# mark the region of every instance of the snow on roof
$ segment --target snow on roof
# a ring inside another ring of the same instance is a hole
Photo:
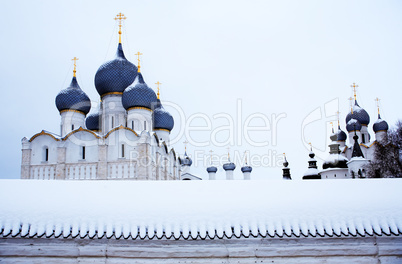
[[[352,180],[268,181],[84,181],[40,180],[0,180],[0,231],[2,237],[41,237],[108,238],[155,239],[159,238],[186,239],[261,236],[281,237],[285,236],[341,236],[345,235],[362,236],[377,234],[398,235],[402,233],[402,179],[358,179]]]
[[[319,174],[319,170],[316,168],[308,168],[307,171],[302,175],[304,176],[317,175]]]

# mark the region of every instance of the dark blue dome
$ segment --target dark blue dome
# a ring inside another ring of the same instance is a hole
[[[132,107],[144,107],[152,110],[152,104],[157,102],[157,98],[155,92],[150,88],[147,85],[144,81],[141,73],[138,73],[137,78],[138,82],[135,86],[131,86],[126,89],[125,90],[122,97],[122,101],[123,107],[127,110]]]
[[[218,168],[214,166],[210,166],[212,167],[208,167],[207,170],[208,173],[212,172],[215,173],[217,172]]]
[[[95,112],[97,113],[92,113],[87,116],[85,121],[86,127],[87,129],[92,130],[99,131],[100,129],[100,116],[99,112]]]
[[[101,96],[108,93],[114,93],[112,92],[122,93],[127,87],[133,83],[137,74],[137,67],[126,59],[124,55],[121,43],[119,43],[115,59],[107,62],[100,66],[95,76],[95,85],[98,92]]]
[[[378,119],[373,125],[373,130],[375,133],[379,131],[388,131],[389,127],[386,121],[381,119],[380,115],[379,114]]]
[[[161,129],[168,130],[169,132],[173,129],[174,125],[174,121],[172,116],[163,107],[159,99],[157,99],[153,113],[153,123],[154,129]]]
[[[337,137],[337,141],[344,141],[348,138],[347,137],[346,133],[339,128],[338,127],[338,131],[336,133]]]
[[[224,163],[223,168],[225,171],[230,170],[235,170],[236,167],[234,163],[230,162],[225,164]]]
[[[361,125],[368,125],[370,121],[370,118],[367,112],[362,108],[358,105],[357,101],[355,101],[355,105],[353,107],[353,115],[350,111],[346,117],[346,123],[348,123],[351,119],[355,119],[359,121]]]
[[[190,157],[189,158],[185,152],[184,157],[183,159],[180,159],[180,164],[184,166],[191,166],[192,164],[192,159]]]
[[[362,126],[359,121],[355,119],[352,119],[347,123],[346,128],[348,132],[355,131],[353,130],[360,131],[362,127]]]
[[[242,166],[241,170],[243,173],[246,172],[251,172],[252,171],[252,167],[247,165],[243,167]]]
[[[82,112],[86,115],[90,111],[91,103],[89,97],[82,90],[78,84],[76,77],[73,77],[70,86],[60,91],[55,100],[56,106],[60,112],[64,110],[74,110]]]

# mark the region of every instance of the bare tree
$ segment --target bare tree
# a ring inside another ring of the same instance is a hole
[[[375,145],[375,150],[373,159],[366,167],[367,176],[371,178],[398,178],[402,177],[402,122],[398,121],[394,129],[389,130],[386,136],[380,141]]]

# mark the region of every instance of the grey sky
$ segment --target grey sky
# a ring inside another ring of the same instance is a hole
[[[99,100],[93,81],[95,73],[100,65],[113,57],[117,46],[117,26],[113,18],[119,11],[127,16],[123,31],[123,47],[127,58],[137,65],[134,53],[142,51],[142,71],[146,82],[154,89],[156,80],[161,82],[161,99],[179,104],[188,117],[201,112],[211,118],[212,130],[228,123],[221,118],[213,118],[214,114],[225,113],[237,120],[237,103],[241,99],[243,121],[252,114],[262,114],[272,121],[272,115],[286,114],[277,124],[276,145],[272,145],[272,131],[250,133],[255,141],[270,141],[267,147],[252,147],[243,140],[240,144],[236,133],[232,152],[250,150],[251,155],[274,157],[286,151],[293,178],[300,178],[307,167],[308,151],[305,144],[311,141],[314,147],[326,152],[328,122],[336,119],[333,113],[304,127],[305,140],[302,139],[302,122],[314,109],[323,108],[327,102],[338,100],[341,113],[341,128],[345,130],[344,118],[349,109],[348,97],[352,95],[351,85],[354,81],[359,85],[358,102],[371,115],[369,130],[373,138],[372,125],[376,118],[375,97],[381,98],[381,115],[392,127],[400,116],[400,106],[402,75],[401,29],[402,25],[402,3],[397,1],[8,1],[3,3],[0,11],[2,64],[0,70],[2,98],[0,165],[2,169],[1,178],[18,178],[20,173],[21,148],[20,139],[25,136],[29,138],[42,129],[58,133],[60,120],[54,101],[58,92],[69,85],[72,75],[72,57],[78,57],[77,79],[81,87],[95,103]],[[251,175],[261,179],[281,178],[281,167],[256,167]],[[200,146],[188,145],[188,153],[193,155],[196,150],[208,151],[213,148],[215,154],[222,155],[226,153],[226,146]],[[212,131],[200,131],[189,134],[194,141],[208,140]],[[176,112],[172,110],[177,122],[171,136],[176,137],[185,120],[180,120]],[[174,147],[180,153],[184,153],[184,135]],[[204,166],[200,166],[195,170],[202,176],[207,177]],[[221,140],[225,140],[229,134],[224,131],[216,135]],[[253,119],[251,125],[262,125],[262,119]],[[195,119],[192,124],[205,125],[201,119]],[[240,177],[240,163],[234,174]],[[218,174],[224,176],[221,168]]]

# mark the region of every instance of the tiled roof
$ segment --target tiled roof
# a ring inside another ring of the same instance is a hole
[[[400,235],[402,231],[402,179],[358,179],[360,180],[274,181],[73,181],[43,180],[0,180],[2,188],[0,195],[0,228],[2,237],[60,237],[113,239],[118,238],[141,239],[175,239],[234,238],[254,236],[272,237],[293,236],[351,236]]]

